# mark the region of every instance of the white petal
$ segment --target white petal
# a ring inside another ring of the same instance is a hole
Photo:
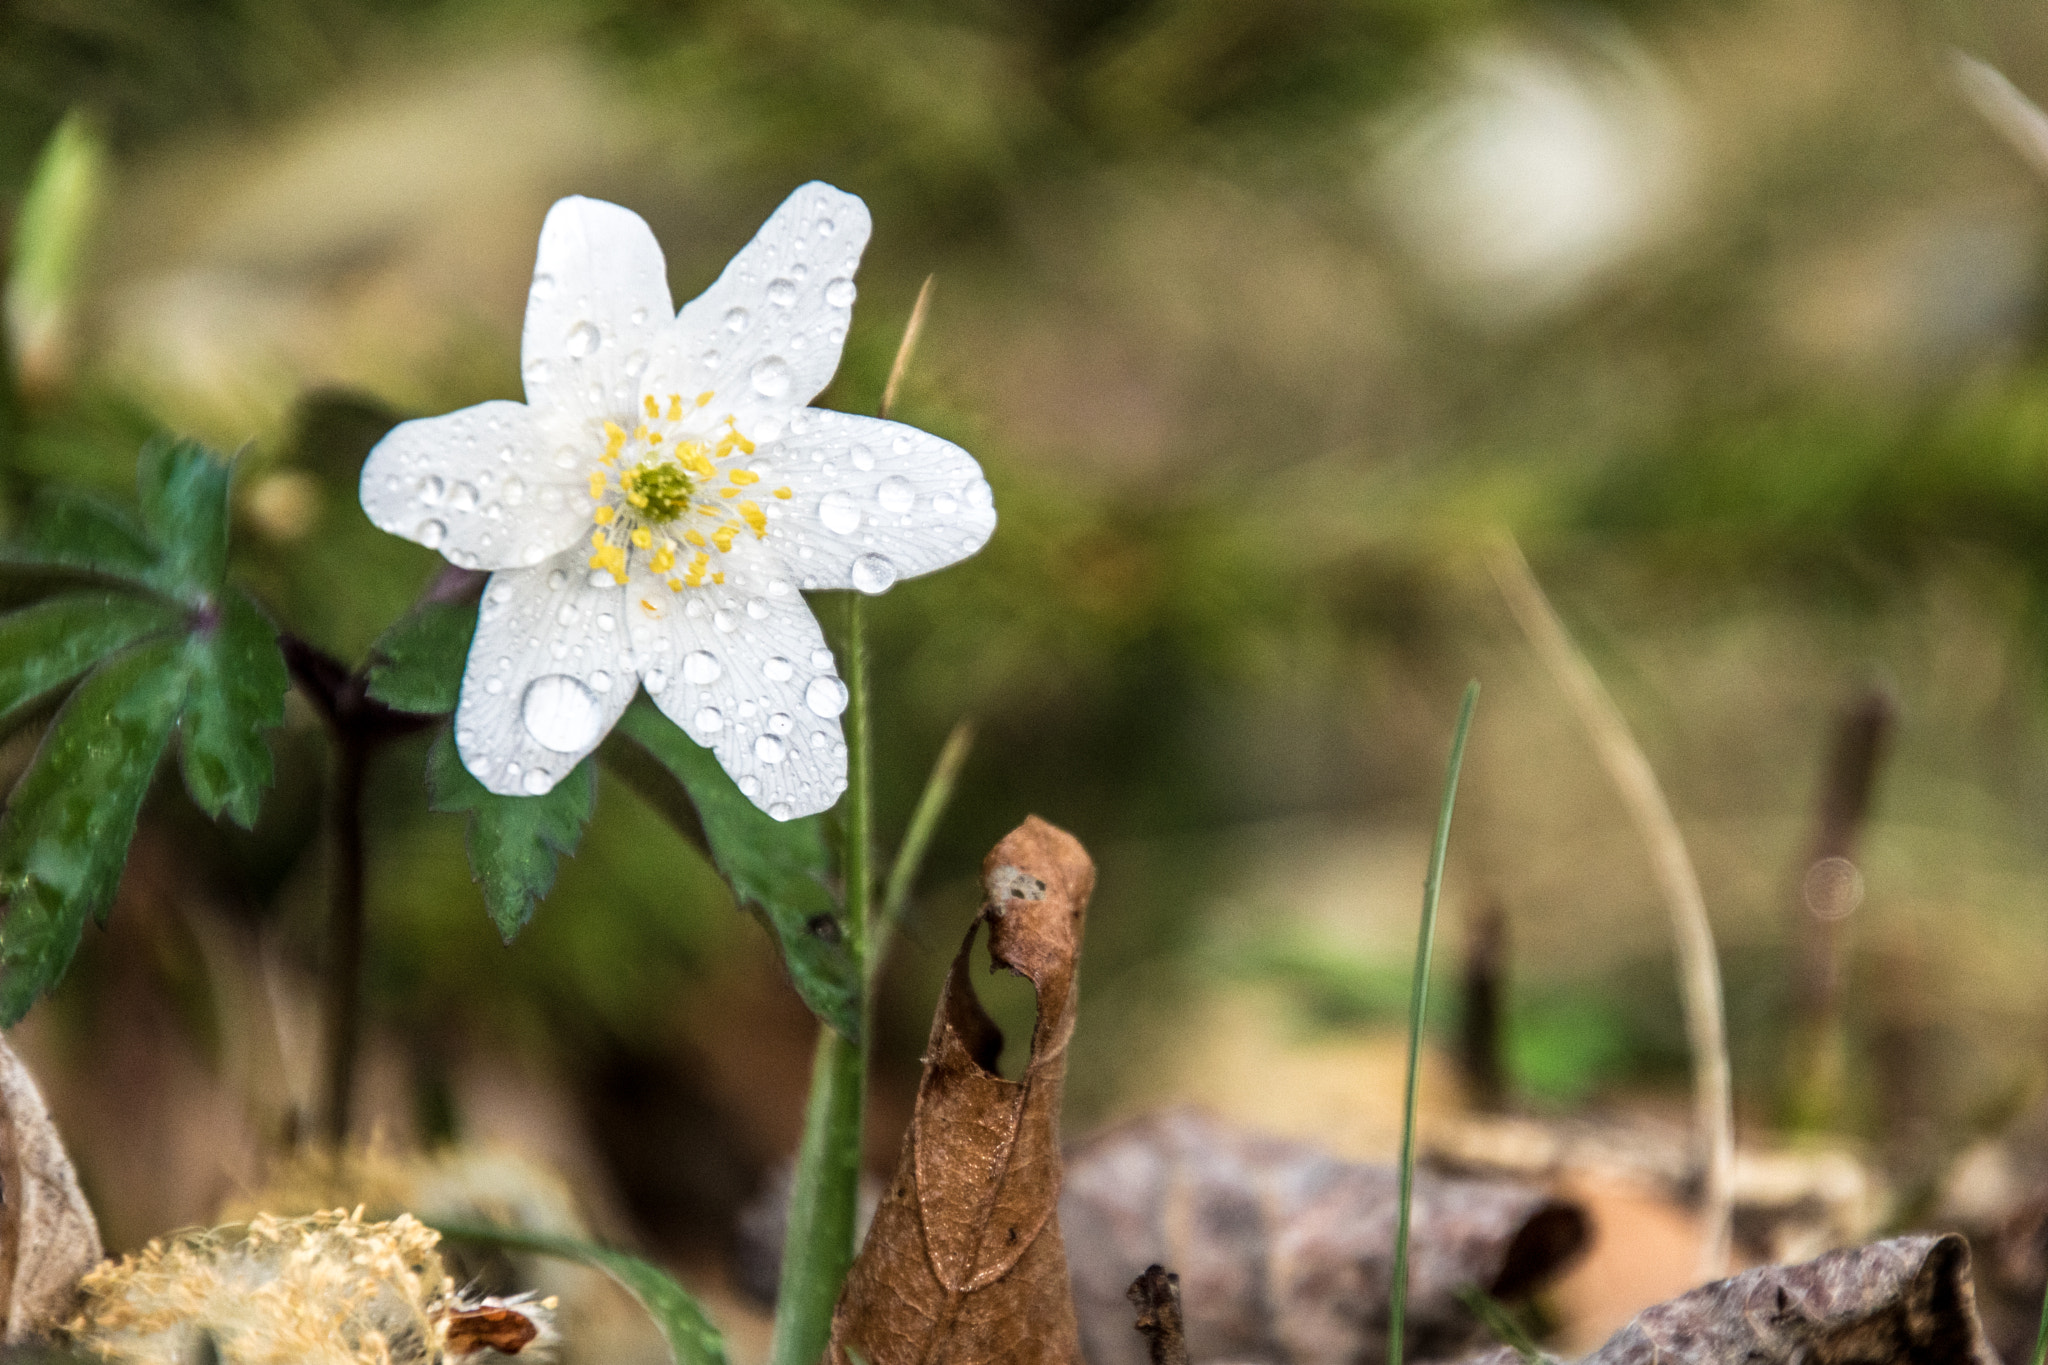
[[[371,450],[361,475],[360,498],[367,516],[381,529],[441,551],[451,562],[467,568],[497,569],[537,564],[575,543],[589,520],[588,491],[557,463],[555,451],[525,405],[507,401],[491,401],[441,416],[400,423]]]
[[[659,357],[647,390],[658,398],[676,392],[688,403],[704,391],[713,394],[705,415],[715,422],[731,415],[740,433],[760,442],[770,439],[790,414],[828,385],[838,366],[855,295],[854,276],[872,224],[861,199],[818,181],[794,191],[704,293],[683,307],[672,342]]]
[[[781,820],[811,814],[832,807],[846,783],[846,751],[839,720],[847,695],[816,621],[802,597],[788,583],[761,572],[771,561],[743,551],[722,557],[727,583],[673,592],[648,575],[637,575],[630,587],[634,649],[643,684],[658,706],[695,741],[713,750],[720,764],[754,803]]]
[[[977,552],[993,532],[996,520],[990,489],[974,459],[954,444],[905,424],[810,408],[793,417],[788,433],[772,448],[760,452],[762,507],[772,510],[766,540],[804,589],[858,588],[872,593],[883,591],[895,581],[944,567]],[[780,486],[793,490],[787,501],[772,496]]]
[[[602,448],[601,421],[610,417],[631,429],[641,392],[641,380],[659,343],[673,334],[673,308],[662,252],[647,224],[637,214],[617,205],[578,196],[561,199],[551,208],[543,224],[522,338],[522,369],[528,401],[559,425],[558,436],[593,440],[592,455]]]
[[[545,793],[600,743],[636,692],[630,636],[621,618],[626,591],[601,573],[595,586],[580,547],[537,567],[497,572],[486,585],[456,713],[456,744],[466,767],[491,791],[509,796]]]

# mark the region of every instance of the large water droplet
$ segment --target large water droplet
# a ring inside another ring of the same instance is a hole
[[[793,675],[794,667],[790,660],[776,655],[763,663],[763,675],[771,681],[778,682],[788,681]]]
[[[745,608],[748,616],[753,619],[760,620],[766,619],[770,614],[771,609],[766,599],[762,597],[753,597],[748,600]]]
[[[648,671],[643,678],[643,684],[648,693],[652,695],[657,695],[665,689],[669,680],[666,670],[659,668],[655,668]]]
[[[791,382],[791,373],[787,362],[778,356],[770,356],[756,362],[750,373],[750,381],[756,392],[766,398],[780,398],[788,392]]]
[[[807,686],[804,696],[805,704],[814,714],[827,719],[836,717],[843,713],[848,703],[849,693],[844,683],[834,676],[824,675],[816,678]]]
[[[572,753],[586,749],[598,739],[602,722],[601,708],[590,688],[576,678],[563,674],[550,674],[534,680],[526,689],[521,704],[522,721],[528,733],[536,742],[555,752]]]
[[[819,219],[817,226],[817,233],[820,238],[829,238],[837,231],[837,224],[832,218]]]
[[[716,707],[706,706],[697,711],[693,719],[694,728],[703,734],[715,733],[723,727],[724,717]]]
[[[862,515],[855,501],[843,491],[834,490],[822,496],[818,508],[818,515],[821,522],[827,529],[837,534],[846,535],[858,530]]]
[[[777,821],[786,821],[793,817],[793,808],[786,802],[777,802],[770,805],[768,813]]]
[[[478,501],[478,491],[474,485],[464,482],[457,482],[450,490],[448,500],[449,505],[454,511],[466,512],[474,510]]]
[[[548,576],[547,585],[551,590],[558,591],[562,590],[567,584],[567,574],[561,570],[555,570]]]
[[[529,795],[537,796],[546,794],[554,784],[550,775],[539,769],[532,769],[526,772],[522,782],[523,789]]]
[[[589,356],[599,348],[602,338],[597,328],[589,322],[582,322],[573,327],[568,334],[565,343],[565,350],[570,357],[579,359]]]
[[[603,569],[590,570],[586,577],[586,585],[593,588],[603,588],[611,586],[614,581],[608,571]]]
[[[415,538],[417,542],[430,549],[437,548],[445,541],[447,527],[439,520],[428,520],[421,523],[416,529]]]
[[[864,472],[871,471],[875,465],[875,459],[872,450],[865,445],[856,444],[852,449],[850,459],[855,468]]]
[[[523,480],[515,476],[506,480],[501,491],[504,504],[511,506],[518,506],[524,503],[527,493],[527,487]]]
[[[538,384],[546,383],[550,377],[551,368],[546,359],[535,359],[526,365],[523,371],[524,377],[529,383]]]
[[[722,633],[731,633],[738,629],[739,620],[738,615],[729,609],[722,608],[713,613],[713,626]]]
[[[962,496],[969,507],[977,509],[988,509],[992,504],[992,489],[984,478],[975,478],[967,483],[962,490]]]
[[[611,633],[616,627],[616,619],[608,613],[600,613],[596,619],[596,623],[600,630]]]
[[[724,323],[727,329],[736,334],[744,331],[748,324],[750,315],[747,309],[743,307],[733,307],[725,314]]]
[[[940,493],[933,496],[932,507],[935,512],[941,515],[950,516],[958,510],[958,502],[951,494]]]
[[[756,758],[762,763],[772,765],[781,763],[786,756],[787,746],[782,739],[772,734],[764,733],[756,738],[753,749]]]
[[[565,626],[571,624],[577,619],[579,612],[577,606],[572,603],[564,603],[558,610],[556,616],[558,623]]]
[[[891,476],[883,481],[876,490],[877,501],[885,511],[898,515],[908,513],[914,505],[915,492],[908,480],[900,476]]]
[[[446,493],[446,482],[438,476],[430,476],[421,481],[417,500],[426,505],[437,505],[444,500]]]
[[[597,693],[608,693],[611,688],[613,680],[610,672],[599,670],[592,673],[590,677],[590,685]]]
[[[851,279],[841,277],[828,282],[824,292],[825,300],[834,307],[847,308],[853,304],[857,295],[857,287]]]
[[[770,302],[780,307],[787,308],[793,306],[796,300],[798,291],[796,283],[788,278],[779,277],[770,282],[767,288],[767,296]]]
[[[856,559],[851,567],[850,575],[852,586],[864,593],[872,595],[884,592],[897,580],[898,572],[892,561],[880,554],[865,554]]]
[[[530,291],[533,297],[545,299],[553,296],[556,291],[556,281],[552,275],[544,273],[537,273],[533,276]]]
[[[834,657],[829,649],[822,648],[812,651],[811,662],[814,667],[822,669],[831,669],[834,664]]]
[[[740,777],[737,784],[744,795],[751,799],[757,796],[759,792],[759,781],[750,775]]]
[[[717,658],[707,651],[697,650],[684,656],[681,666],[682,676],[686,682],[703,687],[715,681],[722,675],[722,666]]]
[[[786,713],[777,712],[770,715],[767,721],[767,729],[772,733],[778,735],[787,735],[794,729],[793,718]]]
[[[643,350],[636,350],[629,355],[625,361],[623,367],[624,373],[631,378],[638,378],[646,369],[649,363],[649,357],[647,352]]]

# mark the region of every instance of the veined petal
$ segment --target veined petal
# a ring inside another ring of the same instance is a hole
[[[636,692],[632,648],[622,615],[625,591],[606,574],[586,569],[580,547],[540,566],[497,572],[485,589],[456,712],[454,736],[465,766],[493,793],[536,796],[549,790],[604,738]]]
[[[527,398],[564,439],[589,438],[602,448],[601,422],[610,417],[631,427],[643,377],[658,343],[672,334],[674,312],[663,254],[647,224],[633,211],[602,201],[572,195],[555,203],[543,223],[522,337],[521,360]]]
[[[872,225],[864,202],[823,182],[810,182],[791,194],[704,293],[681,309],[672,344],[657,356],[657,372],[649,378],[648,393],[711,394],[706,414],[714,423],[730,416],[741,435],[764,443],[780,430],[790,413],[806,404],[829,383],[838,366],[856,292],[853,278]]]
[[[775,499],[786,511],[770,523],[767,539],[804,589],[856,588],[871,593],[882,592],[899,579],[930,572],[971,555],[987,542],[997,522],[989,487],[974,459],[958,446],[918,429],[890,421],[809,408],[792,418],[788,432],[760,458],[762,488],[791,490],[788,499]]]
[[[846,786],[846,751],[839,720],[848,696],[810,607],[762,554],[743,552],[726,556],[727,582],[673,593],[654,576],[638,573],[629,586],[629,620],[642,683],[661,710],[699,744],[709,747],[750,800],[780,820],[829,809]]]
[[[361,475],[360,498],[367,515],[378,528],[438,550],[457,566],[492,570],[537,564],[575,543],[590,514],[587,493],[557,460],[557,452],[525,404],[495,400],[440,416],[407,421],[392,429],[370,452]]]

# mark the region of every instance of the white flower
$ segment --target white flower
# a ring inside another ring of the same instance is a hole
[[[626,208],[577,196],[555,203],[543,224],[521,346],[527,403],[496,401],[395,427],[368,456],[361,483],[362,506],[378,527],[436,549],[456,565],[490,570],[454,722],[463,763],[492,792],[544,794],[600,742],[642,684],[662,711],[707,748],[755,803],[781,820],[829,808],[847,783],[840,717],[848,694],[800,588],[883,591],[897,580],[952,564],[983,546],[996,524],[989,488],[973,458],[956,446],[907,425],[805,407],[837,369],[871,219],[860,199],[817,181],[795,190],[704,294],[674,312],[661,251],[644,221]]]

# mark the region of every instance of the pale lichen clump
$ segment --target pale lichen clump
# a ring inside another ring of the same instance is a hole
[[[464,1352],[473,1333],[451,1343],[450,1328],[475,1310],[459,1299],[437,1251],[439,1234],[409,1216],[365,1222],[359,1209],[284,1219],[261,1214],[246,1224],[179,1235],[91,1271],[80,1285],[85,1306],[66,1328],[73,1342],[102,1359],[127,1365],[187,1365],[211,1338],[220,1359],[242,1365],[431,1365]]]

